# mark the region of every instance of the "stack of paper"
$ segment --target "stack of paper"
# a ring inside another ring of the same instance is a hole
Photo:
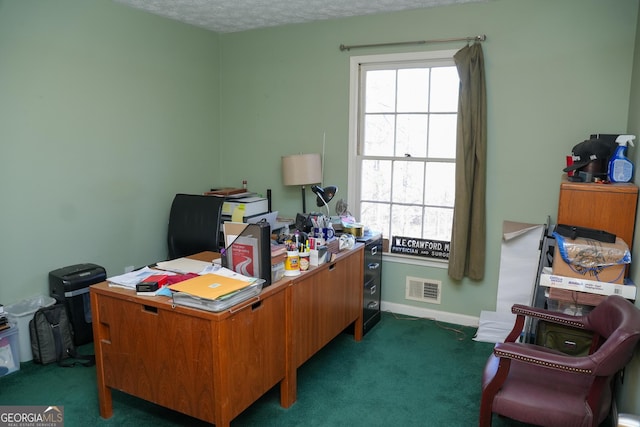
[[[111,277],[107,279],[111,287],[112,286],[121,287],[135,290],[136,285],[151,276],[160,273],[158,270],[154,270],[148,267],[144,267],[144,268],[120,275]]]
[[[224,268],[220,268],[224,274],[204,274],[198,277],[174,284],[169,287],[173,292],[173,298],[174,304],[192,307],[210,311],[222,311],[253,297],[257,296],[261,291],[264,280],[246,277],[233,272],[230,273],[240,277],[231,277],[231,275],[226,275],[226,271],[231,271]]]
[[[254,281],[249,281],[238,278],[227,277],[222,275],[210,273],[201,275],[197,277],[180,282],[169,286],[170,290],[186,293],[200,298],[211,299],[216,299],[247,287],[251,285]]]
[[[201,274],[207,268],[211,266],[212,262],[200,261],[184,257],[167,261],[159,262],[155,265],[160,269],[177,273],[182,274],[186,274],[190,273]]]

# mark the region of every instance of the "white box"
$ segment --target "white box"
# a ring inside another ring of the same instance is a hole
[[[248,197],[246,198],[242,198],[230,200],[225,200],[222,207],[221,215],[229,215],[233,216],[236,209],[244,209],[244,213],[242,213],[242,217],[247,217],[255,215],[267,213],[268,211],[268,201],[266,198],[256,197]]]
[[[592,293],[602,295],[619,295],[627,299],[635,299],[636,295],[636,286],[631,284],[619,284],[604,282],[594,281],[550,274],[541,274],[540,279],[540,286],[551,287],[562,289]]]

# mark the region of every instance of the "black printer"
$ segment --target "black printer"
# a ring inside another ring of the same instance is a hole
[[[50,296],[54,298],[57,303],[65,304],[70,320],[74,334],[74,345],[80,345],[93,342],[91,307],[89,295],[89,286],[106,280],[106,272],[104,268],[95,264],[89,263],[68,266],[54,270],[49,273],[49,278]]]

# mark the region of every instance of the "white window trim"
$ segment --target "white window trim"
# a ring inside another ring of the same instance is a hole
[[[349,192],[347,200],[349,206],[356,206],[359,195],[355,190],[357,186],[358,169],[357,165],[358,131],[359,77],[359,69],[361,64],[366,63],[399,61],[451,59],[458,50],[440,50],[434,51],[354,56],[350,57],[349,99],[348,174],[348,188],[353,190]],[[448,268],[448,261],[427,258],[423,259],[415,257],[385,252],[382,259],[399,263],[440,268]],[[382,236],[386,239],[390,239],[390,236]]]

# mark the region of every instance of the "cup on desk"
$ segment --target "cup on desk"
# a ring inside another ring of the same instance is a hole
[[[306,252],[300,252],[299,255],[299,267],[300,271],[306,271],[309,269],[310,263],[310,251]]]
[[[285,267],[284,276],[296,276],[300,274],[300,264],[299,251],[287,251],[287,257],[285,260]]]
[[[317,239],[320,239],[325,241],[330,239],[334,237],[335,233],[334,229],[330,227],[326,227],[322,228],[317,227],[313,229],[314,234]]]

